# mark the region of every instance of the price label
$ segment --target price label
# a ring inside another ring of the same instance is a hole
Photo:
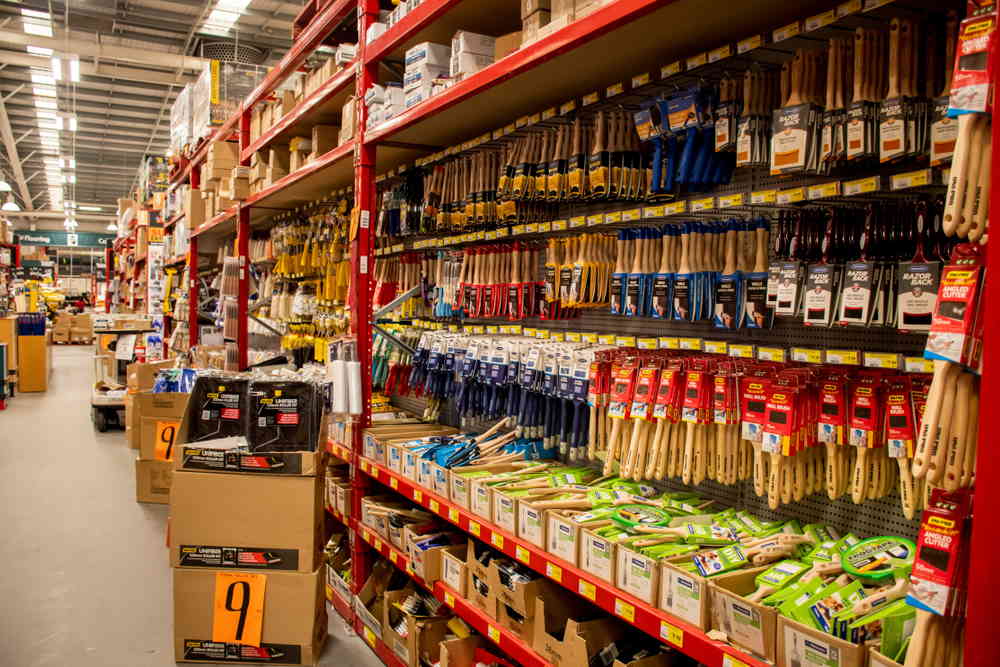
[[[360,464],[360,467],[363,472],[368,472],[368,466],[367,461],[362,460]]]
[[[782,205],[791,203],[802,202],[805,198],[805,187],[798,187],[790,189],[778,191],[776,198],[776,203]]]
[[[530,563],[530,552],[524,547],[520,545],[516,545],[515,553],[515,557],[522,562],[526,564]]]
[[[542,115],[541,113],[542,120],[547,120],[556,116],[558,111],[556,107],[551,107],[542,111]]]
[[[615,345],[615,336],[611,334],[600,334],[597,338],[597,342],[603,345]]]
[[[806,31],[813,31],[823,27],[832,23],[837,19],[837,14],[836,10],[831,10],[820,14],[809,17],[804,21],[804,27]]]
[[[618,211],[619,212],[614,212],[605,214],[604,219],[604,224],[612,224],[616,223],[621,222],[622,218],[622,212]]]
[[[535,337],[536,333],[537,330],[533,328],[525,328],[523,331],[523,335],[527,337]]]
[[[741,358],[754,358],[754,346],[745,344],[729,344],[728,348],[728,352],[730,356]]]
[[[631,85],[633,89],[637,88],[650,83],[651,78],[649,73],[644,73],[639,75],[634,76],[631,80]]]
[[[702,342],[705,353],[720,354],[728,354],[728,344],[724,341],[710,341],[706,340]]]
[[[614,605],[614,613],[630,623],[634,623],[635,619],[635,607],[630,603],[616,597]]]
[[[713,63],[717,62],[732,55],[732,49],[731,45],[725,45],[713,50],[708,53],[708,62]]]
[[[862,7],[862,0],[850,0],[841,4],[836,9],[838,18],[861,11]]]
[[[470,533],[477,537],[479,537],[481,533],[481,527],[479,523],[475,521],[470,520],[468,525],[468,529]]]
[[[550,340],[554,342],[563,342],[565,339],[565,334],[562,332],[551,332],[550,336]]]
[[[851,365],[860,365],[860,352],[857,350],[826,350],[825,355],[825,360],[828,364]]]
[[[574,342],[580,342],[582,339],[580,332],[566,332],[565,336],[567,341]]]
[[[697,212],[707,210],[711,210],[715,208],[715,197],[706,197],[701,199],[691,200],[691,212]]]
[[[764,36],[759,34],[743,39],[737,43],[737,53],[742,54],[754,49],[761,47],[764,43]]]
[[[455,598],[453,594],[449,592],[445,592],[445,604],[450,607],[454,607],[455,603]]]
[[[661,67],[660,72],[660,78],[664,79],[679,73],[681,71],[682,65],[681,61],[675,61],[667,65]]]
[[[637,346],[639,349],[652,350],[658,348],[658,342],[657,338],[637,338]]]
[[[571,218],[570,217],[569,222],[570,228],[575,228],[582,227],[586,225],[586,216],[575,216]]]
[[[419,489],[413,489],[413,500],[417,502],[422,502],[423,498],[423,491]]]
[[[495,240],[496,238],[496,232],[494,231],[487,231],[484,236],[485,240]]]
[[[215,578],[214,603],[212,633],[212,641],[219,642],[243,643],[259,648],[261,639],[267,575],[259,573],[217,572]]]
[[[906,372],[917,373],[933,373],[934,365],[932,360],[921,357],[906,356],[904,360],[904,368]]]
[[[180,425],[178,421],[156,421],[155,426],[155,437],[154,460],[163,461],[172,461],[173,449],[175,438]]]
[[[652,218],[656,218],[663,217],[664,213],[664,206],[651,206],[649,207],[643,207],[643,217],[647,219]]]
[[[585,107],[595,103],[599,100],[599,92],[596,91],[591,93],[584,96],[581,101],[581,106]]]
[[[521,325],[515,325],[511,327],[511,333],[514,335],[522,335],[523,330]]]
[[[874,192],[880,190],[880,180],[878,176],[872,176],[865,178],[845,182],[843,187],[844,195],[849,196]]]
[[[775,43],[783,41],[800,34],[801,30],[801,24],[797,21],[796,21],[773,31],[772,40]]]
[[[598,343],[598,335],[595,333],[589,332],[581,333],[581,337],[582,341],[587,343],[594,344]]]
[[[931,184],[931,169],[923,169],[921,170],[893,175],[891,178],[891,189],[895,191],[915,187],[925,186]]]
[[[488,625],[488,636],[491,641],[495,643],[499,643],[500,639],[500,630],[492,625]]]
[[[687,59],[685,63],[686,70],[690,71],[691,70],[701,66],[707,64],[708,60],[708,52],[703,52]]]
[[[562,568],[550,562],[546,562],[546,576],[556,581],[561,583],[562,575]]]
[[[724,654],[723,661],[723,667],[749,667],[746,663],[728,654]]]
[[[395,490],[398,489],[398,480],[395,478],[390,478],[389,483],[390,487]]]
[[[808,191],[808,198],[811,200],[839,196],[841,195],[841,185],[840,181],[833,181],[827,183],[809,186]]]
[[[541,222],[543,223],[538,223],[537,230],[540,233],[548,233],[551,229],[551,222]]]
[[[702,348],[702,339],[698,338],[687,337],[679,339],[679,348],[685,350],[696,350],[700,351]]]
[[[738,193],[718,197],[718,208],[722,209],[744,205],[745,201],[745,193]]]
[[[632,336],[619,336],[615,338],[614,344],[619,347],[636,347],[636,337]]]
[[[659,349],[680,349],[680,339],[676,337],[659,337]]]
[[[606,97],[610,98],[611,97],[622,94],[624,91],[624,85],[623,81],[610,86],[606,88]]]
[[[363,633],[365,641],[374,649],[376,645],[376,637],[372,630],[365,626],[364,625]]]
[[[799,348],[792,348],[791,353],[791,357],[793,361],[816,364],[821,364],[824,360],[823,350],[819,349]]]
[[[517,129],[513,123],[505,126],[504,126],[503,130],[505,135],[513,133],[516,129]]]
[[[759,347],[757,351],[757,356],[758,360],[765,361],[785,362],[787,354],[785,349],[772,347]]]
[[[491,533],[491,543],[498,548],[502,550],[504,543],[504,537],[497,533]]]
[[[638,209],[632,209],[621,212],[621,218],[622,222],[628,222],[640,220],[642,216],[642,210],[637,208]]]
[[[568,224],[567,220],[555,220],[557,221],[552,221],[551,226],[552,231],[563,231],[567,229]]]
[[[536,339],[548,339],[550,334],[549,330],[545,329],[537,329],[535,334]]]
[[[770,204],[776,203],[778,190],[774,189],[767,190],[763,190],[751,192],[750,197],[750,202],[755,205]]]
[[[580,595],[592,601],[596,601],[596,589],[595,585],[585,581],[580,580],[578,584],[578,591]]]
[[[529,223],[525,225],[525,233],[529,234],[533,234],[538,232],[538,227],[537,223]]]
[[[559,110],[560,115],[564,115],[570,113],[576,109],[576,104],[575,99],[567,102],[560,105]]]
[[[515,124],[515,128],[520,128],[525,127],[528,123],[528,116],[523,116],[516,119]]]
[[[512,229],[512,235],[520,235],[524,233],[525,226],[523,225],[515,225]]]
[[[454,523],[458,523],[460,516],[459,511],[455,508],[449,508],[448,515],[449,520]]]
[[[375,538],[373,542],[373,546],[377,551],[381,551],[382,549],[383,544],[381,539],[379,538]]]
[[[669,216],[687,212],[687,200],[684,201],[680,201],[667,204],[662,207],[663,216]]]
[[[893,353],[881,353],[865,352],[864,357],[864,365],[870,368],[899,369],[901,365],[900,361],[901,355]]]
[[[389,555],[390,560],[394,565],[398,565],[399,556],[398,552],[394,551],[391,551]]]
[[[536,113],[528,116],[528,124],[530,125],[537,124],[541,119],[540,113]]]
[[[499,332],[499,328],[497,326],[493,325],[487,325],[486,328],[486,333],[489,334],[496,334]]]
[[[679,648],[683,648],[683,640],[684,634],[682,630],[665,621],[661,621],[660,630],[660,637],[665,641]]]

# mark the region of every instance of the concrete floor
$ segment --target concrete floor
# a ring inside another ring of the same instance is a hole
[[[166,506],[135,503],[134,452],[127,447],[122,430],[100,434],[90,424],[89,403],[92,374],[91,347],[61,346],[53,348],[53,372],[47,393],[18,395],[0,415],[0,565],[0,643],[4,667],[164,667],[173,664],[171,578],[165,546]],[[381,666],[380,661],[334,612],[330,624],[331,636],[319,665]]]

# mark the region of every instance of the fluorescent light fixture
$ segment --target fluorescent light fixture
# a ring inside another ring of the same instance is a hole
[[[27,34],[52,38],[53,36],[51,25],[34,23],[32,22],[24,21],[23,30]]]
[[[95,212],[99,212],[103,210],[101,206],[79,206],[77,210],[84,211]]]
[[[118,227],[115,221],[112,221],[107,225],[106,229],[113,232],[118,230]]]
[[[54,88],[49,88],[41,86],[33,86],[32,91],[34,96],[39,97],[45,97],[56,98],[56,92]]]
[[[34,97],[34,105],[36,109],[55,110],[59,107],[55,100],[41,99],[38,97]]]
[[[16,203],[12,194],[8,194],[4,204],[0,206],[0,210],[14,212],[20,211],[21,207]]]
[[[51,58],[51,65],[52,75],[53,79],[57,81],[62,80],[63,77],[62,72],[62,62],[60,57],[56,56]]]
[[[74,55],[69,57],[69,79],[73,82],[80,82],[80,60],[78,56]]]
[[[58,77],[51,76],[35,70],[30,71],[30,78],[33,84],[54,86]],[[53,60],[59,60],[54,58]]]
[[[22,8],[20,11],[21,16],[29,18],[41,19],[45,21],[49,21],[50,17],[49,13],[45,11]]]
[[[11,192],[12,188],[8,182],[4,178],[1,174],[0,177],[0,192]]]
[[[37,56],[46,57],[51,57],[54,52],[52,49],[44,47],[40,47],[30,45],[26,46],[26,50],[29,54]]]
[[[55,120],[55,129],[60,131],[65,130],[72,132],[77,132],[77,119],[75,115],[66,113],[60,113]]]

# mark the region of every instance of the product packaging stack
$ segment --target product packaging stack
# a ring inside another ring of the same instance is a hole
[[[171,108],[170,117],[170,148],[175,157],[184,154],[192,135],[192,92],[193,84],[186,84],[177,96]]]
[[[243,101],[261,81],[268,70],[263,66],[216,60],[207,60],[200,76],[193,86],[191,93],[192,119],[192,137],[195,142],[209,136],[216,127],[221,125],[238,112]]]
[[[452,39],[449,73],[453,79],[459,80],[476,72],[493,63],[497,38],[491,36],[462,31],[457,31]]]
[[[55,318],[52,330],[52,341],[55,343],[69,343],[71,339],[71,329],[74,316],[70,312],[58,312]]]
[[[126,400],[126,434],[130,444],[139,451],[136,461],[136,501],[141,502],[168,504],[173,468],[174,449],[180,424],[188,403],[192,370],[172,369],[173,361],[129,365],[127,378],[129,389]]]
[[[80,313],[73,316],[70,331],[70,341],[74,343],[91,343],[94,338],[94,332],[92,318],[89,313]]]
[[[451,46],[444,44],[438,44],[430,42],[422,42],[407,50],[404,57],[405,66],[403,83],[404,101],[405,108],[409,108],[431,97],[433,93],[433,87],[435,79],[448,76],[451,62]]]
[[[316,446],[324,408],[322,385],[295,374],[263,376],[201,371],[192,385],[190,401],[178,428],[170,502],[170,563],[173,568],[175,659],[184,662],[224,662],[232,660],[300,665],[316,663],[325,641],[327,628],[324,585],[325,452]]]

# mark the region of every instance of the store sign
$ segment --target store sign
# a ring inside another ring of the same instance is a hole
[[[115,235],[95,232],[81,232],[71,233],[55,230],[57,231],[25,232],[20,232],[16,234],[15,242],[22,245],[45,246],[90,247],[103,247],[113,242]]]

